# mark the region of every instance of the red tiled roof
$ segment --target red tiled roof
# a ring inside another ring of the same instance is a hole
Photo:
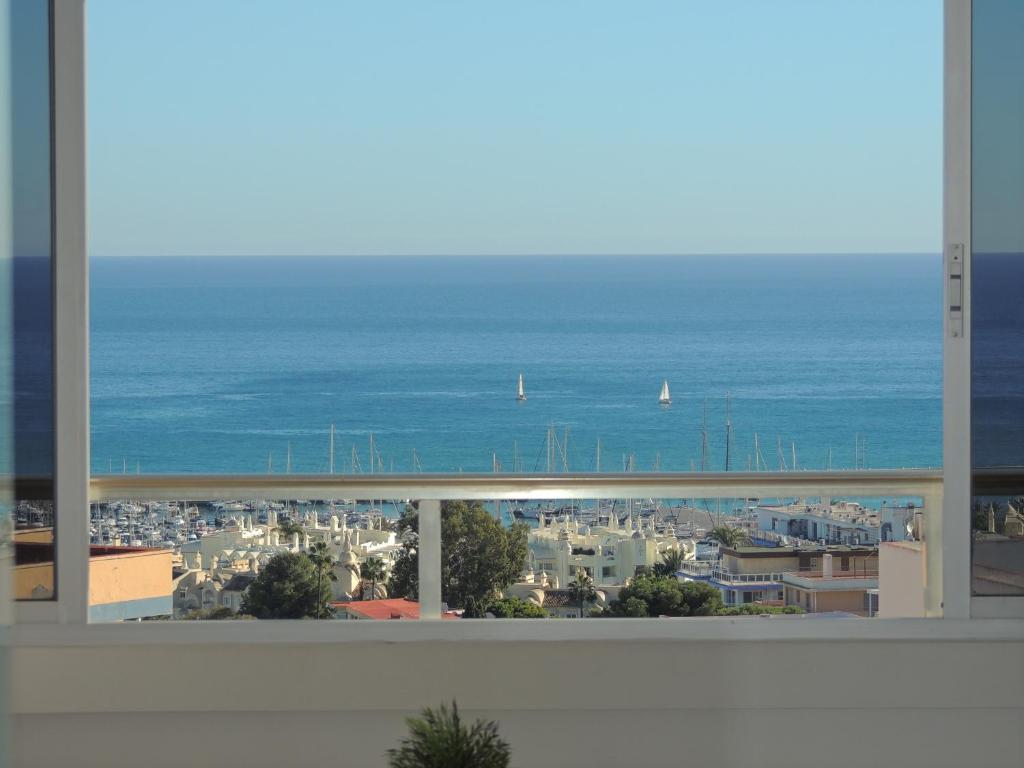
[[[335,605],[342,607],[350,614],[358,618],[380,620],[411,619],[419,619],[419,603],[405,599],[385,599],[379,600],[354,601]],[[452,612],[446,612],[441,617],[445,619],[460,618]]]

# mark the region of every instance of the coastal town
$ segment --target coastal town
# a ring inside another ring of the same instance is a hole
[[[446,570],[445,618],[531,617],[584,618],[610,616],[814,614],[838,617],[923,616],[924,564],[923,509],[914,502],[880,501],[872,506],[854,500],[825,499],[810,500],[620,500],[535,504],[453,502],[442,507],[443,519],[457,515],[462,538],[441,541],[448,561],[475,562],[473,576]],[[94,505],[91,514],[90,614],[97,621],[291,616],[280,606],[254,608],[253,588],[289,559],[308,565],[317,580],[312,605],[297,615],[338,619],[417,619],[415,576],[416,538],[414,506],[345,500],[271,502],[254,500],[217,502],[122,502]],[[52,590],[52,566],[47,568],[47,551],[54,549],[46,513],[23,503],[15,536],[24,553],[15,582],[19,595],[37,598]],[[643,602],[644,589],[678,589],[676,603]],[[1006,525],[1024,525],[1024,519],[1013,509]],[[294,574],[274,572],[274,582],[286,582]]]

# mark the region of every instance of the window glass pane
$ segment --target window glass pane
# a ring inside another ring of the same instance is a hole
[[[1024,5],[1014,0],[974,0],[973,9],[972,164],[972,446],[975,475],[973,573],[974,593],[981,595],[1024,594],[1024,314],[1021,295],[1024,288],[1024,44]]]
[[[614,3],[499,3],[491,7],[303,1],[294,7],[246,2],[147,4],[97,0],[89,3],[92,470],[96,473],[326,471],[545,471],[933,467],[941,464],[941,273],[938,256],[941,112],[941,2],[907,3],[885,13],[858,4],[740,3],[738,10],[715,4],[659,2],[640,12]],[[241,18],[250,32],[242,41],[233,34]]]
[[[89,0],[89,132],[91,456],[93,475],[242,474],[533,473],[850,470],[941,466],[941,1],[879,4],[653,1],[636,10],[611,0],[475,4],[367,3],[308,0],[289,6],[233,0],[142,4]],[[204,549],[201,570],[215,580],[239,574],[238,552],[308,549],[273,533],[251,488],[228,500],[187,493],[172,511],[165,493],[110,499],[92,509],[94,547],[169,548],[176,578],[198,579],[194,549]],[[634,578],[636,567],[601,561],[585,565],[600,585]],[[286,501],[279,502],[329,519],[331,498]],[[190,611],[205,611],[215,596],[212,582],[187,596]],[[787,533],[818,545],[833,534],[809,524]],[[751,589],[740,600],[779,599]],[[402,505],[383,512],[396,525]]]
[[[11,449],[12,415],[12,350],[11,303],[12,291],[11,274],[13,255],[12,224],[13,217],[12,182],[13,147],[12,139],[11,58],[11,0],[0,0],[0,768],[8,766],[10,737],[7,713],[9,664],[7,655],[8,629],[12,619],[11,600],[11,577],[13,573],[13,542],[12,494],[13,460]]]
[[[53,414],[53,342],[50,35],[49,4],[45,2],[15,2],[10,4],[11,177],[10,181],[13,299],[14,468],[16,568],[14,592],[17,599],[50,599],[54,597],[54,529],[53,484],[54,431]]]

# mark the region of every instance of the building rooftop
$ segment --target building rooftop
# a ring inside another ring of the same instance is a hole
[[[875,547],[866,545],[859,546],[855,545],[835,544],[837,545],[817,546],[787,547],[775,546],[765,547],[750,545],[737,546],[733,548],[725,547],[720,547],[720,553],[742,556],[767,557],[793,557],[817,553],[822,554],[862,554],[867,555],[875,552]]]
[[[389,620],[404,619],[419,619],[420,607],[418,602],[402,598],[398,599],[369,600],[333,603],[334,607],[342,609],[352,616],[362,619]],[[455,619],[460,617],[451,611],[442,613],[442,619]]]
[[[543,604],[545,608],[556,607],[567,607],[578,606],[579,601],[573,598],[572,591],[567,589],[547,589],[544,594],[544,600]]]
[[[234,591],[241,592],[246,590],[256,578],[255,574],[247,573],[242,573],[233,575],[230,580],[224,584],[223,589],[229,591]]]

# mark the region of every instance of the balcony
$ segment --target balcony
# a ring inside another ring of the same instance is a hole
[[[928,579],[925,600],[932,615],[940,613],[938,546],[931,546],[942,537],[940,516],[930,512],[941,508],[941,473],[923,470],[907,471],[861,471],[849,472],[715,473],[649,473],[560,475],[482,474],[453,476],[421,474],[369,475],[271,475],[249,476],[192,475],[169,476],[115,475],[93,477],[90,487],[92,504],[106,504],[131,499],[151,502],[189,500],[210,503],[249,498],[252,510],[261,510],[274,499],[396,499],[395,510],[408,501],[419,506],[420,531],[417,543],[420,621],[438,620],[443,614],[441,583],[440,501],[471,500],[486,502],[599,501],[605,499],[722,499],[816,497],[909,497],[923,502]],[[628,532],[586,526],[567,518],[552,521],[584,546],[571,545],[561,574],[544,574],[552,583],[519,584],[519,593],[529,596],[531,589],[566,587],[583,556],[571,553],[587,551],[602,540],[628,541]],[[714,581],[723,586],[752,587],[783,584],[784,571],[734,572],[717,565],[683,559],[679,572],[693,578]],[[311,539],[340,542],[338,522],[320,526],[313,517],[312,527],[287,542],[274,539],[273,547],[305,548]],[[670,531],[662,520],[657,536],[654,519],[636,521],[634,534],[654,540],[644,551],[658,553]],[[230,577],[232,562],[258,556],[228,549],[216,563]],[[263,530],[249,520],[246,541],[272,543]],[[624,560],[623,581],[642,562]],[[615,588],[599,587],[609,593],[604,600],[614,600]],[[548,567],[555,568],[548,549],[543,550]],[[374,545],[378,554],[389,548],[384,541]],[[620,528],[609,520],[610,529]]]
[[[688,577],[710,580],[727,586],[736,585],[749,585],[772,584],[777,585],[782,584],[783,572],[747,573],[740,573],[728,571],[706,562],[690,561],[681,564],[678,573]]]
[[[781,580],[784,585],[797,587],[809,591],[842,591],[872,589],[878,586],[879,573],[850,573],[838,571],[832,576],[825,576],[820,573],[790,572],[781,575]]]

